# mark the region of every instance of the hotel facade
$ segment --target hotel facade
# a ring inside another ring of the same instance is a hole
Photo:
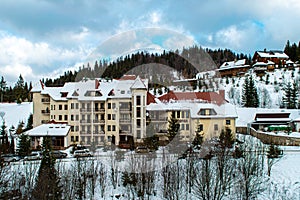
[[[148,92],[148,80],[131,75],[127,75],[119,79],[108,80],[98,79],[67,83],[62,87],[47,87],[42,84],[37,85],[31,90],[33,101],[33,130],[29,133],[32,137],[34,147],[40,145],[40,137],[47,135],[53,130],[53,136],[56,129],[49,129],[49,127],[55,127],[55,124],[66,124],[67,130],[64,135],[64,139],[56,144],[62,148],[75,144],[102,146],[112,144],[118,145],[125,144],[131,141],[135,143],[142,143],[144,138],[154,134],[161,136],[166,136],[168,127],[169,120],[172,116],[178,119],[180,126],[180,138],[184,141],[192,141],[196,133],[203,134],[204,137],[212,137],[217,135],[225,128],[230,128],[235,134],[235,120],[237,117],[234,106],[230,104],[225,100],[223,91],[218,93],[214,92],[200,93],[201,92],[178,93],[170,92],[157,98]],[[35,131],[41,126],[48,126],[47,132],[37,134]]]

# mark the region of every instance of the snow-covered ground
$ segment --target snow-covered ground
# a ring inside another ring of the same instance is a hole
[[[28,118],[33,111],[33,103],[31,102],[25,102],[20,104],[14,103],[0,103],[0,113],[4,113],[3,120],[4,118],[6,127],[10,128],[12,125],[16,128],[20,122],[24,122],[25,124],[26,125]],[[3,121],[1,117],[0,116],[0,122],[2,126]]]

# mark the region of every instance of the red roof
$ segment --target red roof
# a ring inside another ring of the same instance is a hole
[[[170,91],[170,92],[158,98],[161,101],[170,101],[171,99],[176,100],[195,100],[193,99],[205,100],[211,103],[215,103],[219,105],[220,105],[226,102],[225,97],[219,94],[220,93],[212,92],[176,92]]]
[[[155,96],[148,92],[147,93],[147,105],[148,105],[152,103],[156,103],[155,98]]]
[[[124,75],[118,80],[135,80],[136,78],[136,76],[134,75]]]

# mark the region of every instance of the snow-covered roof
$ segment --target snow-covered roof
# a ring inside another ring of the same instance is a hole
[[[239,127],[246,127],[248,123],[252,123],[254,120],[257,113],[284,113],[289,112],[290,114],[289,118],[291,119],[295,119],[300,118],[300,113],[298,109],[278,109],[272,108],[274,109],[260,108],[236,108],[237,114],[238,114],[238,118],[236,121],[236,126]]]
[[[70,130],[70,126],[65,124],[43,124],[41,125],[36,127],[26,132],[26,134],[33,137],[34,136],[41,136],[39,137],[46,136],[67,136]]]
[[[189,110],[191,114],[191,118],[222,118],[226,117],[231,118],[237,118],[237,114],[235,108],[232,104],[228,103],[227,103],[220,105],[210,103],[206,103],[199,101],[172,101],[174,102],[169,102],[165,103],[161,102],[153,103],[149,104],[146,109],[150,111],[160,111],[181,110]],[[215,110],[216,114],[217,115],[208,115],[210,116],[203,115],[199,115],[200,108],[201,109],[211,109]]]
[[[135,80],[131,87],[131,89],[147,89],[147,88],[143,82],[140,78],[139,75]]]
[[[246,59],[241,59],[241,60],[226,62],[225,62],[220,66],[219,71],[230,69],[234,68],[249,67],[249,65],[244,64],[246,63]]]
[[[63,87],[48,87],[40,85],[42,84],[37,84],[30,92],[39,92],[42,94],[49,95],[53,100],[58,101],[66,101],[69,99],[77,99],[83,101],[89,101],[93,100],[104,101],[109,98],[131,98],[131,89],[138,89],[143,88],[147,89],[148,81],[147,79],[143,80],[139,77],[135,79],[123,79],[115,80],[117,79],[109,80],[98,79],[94,80],[83,80],[79,82],[71,82],[65,83]]]
[[[275,63],[269,60],[268,60],[267,64],[270,65],[275,65]]]
[[[262,62],[255,62],[257,63],[253,64],[253,67],[260,66],[267,66],[269,64]]]
[[[267,58],[284,58],[288,59],[289,58],[284,52],[280,51],[257,51],[257,53],[260,57]]]
[[[288,122],[292,120],[289,118],[258,118],[257,117],[256,122],[263,122],[267,121],[274,122]]]
[[[286,61],[286,64],[294,64],[294,62],[290,60]]]

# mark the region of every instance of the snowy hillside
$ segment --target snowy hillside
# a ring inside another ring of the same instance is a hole
[[[256,81],[256,86],[258,91],[258,95],[260,99],[260,108],[279,108],[281,103],[283,94],[284,94],[283,89],[288,82],[295,83],[293,82],[300,83],[300,72],[298,67],[294,71],[290,70],[281,69],[277,69],[273,72],[267,72],[263,77],[259,77],[254,73],[249,72],[253,77]],[[235,77],[231,78],[221,78],[221,84],[224,88],[226,92],[226,98],[232,103],[240,107],[242,103],[241,100],[242,93],[244,81],[245,81],[245,77]]]
[[[25,102],[21,104],[13,103],[1,103],[0,106],[0,113],[4,113],[4,117],[2,118],[6,121],[5,122],[6,127],[10,128],[13,124],[14,127],[17,127],[20,122],[23,121],[25,124],[26,125],[28,118],[31,113],[33,113],[33,106],[32,102]],[[1,126],[3,122],[1,117],[0,120]]]

